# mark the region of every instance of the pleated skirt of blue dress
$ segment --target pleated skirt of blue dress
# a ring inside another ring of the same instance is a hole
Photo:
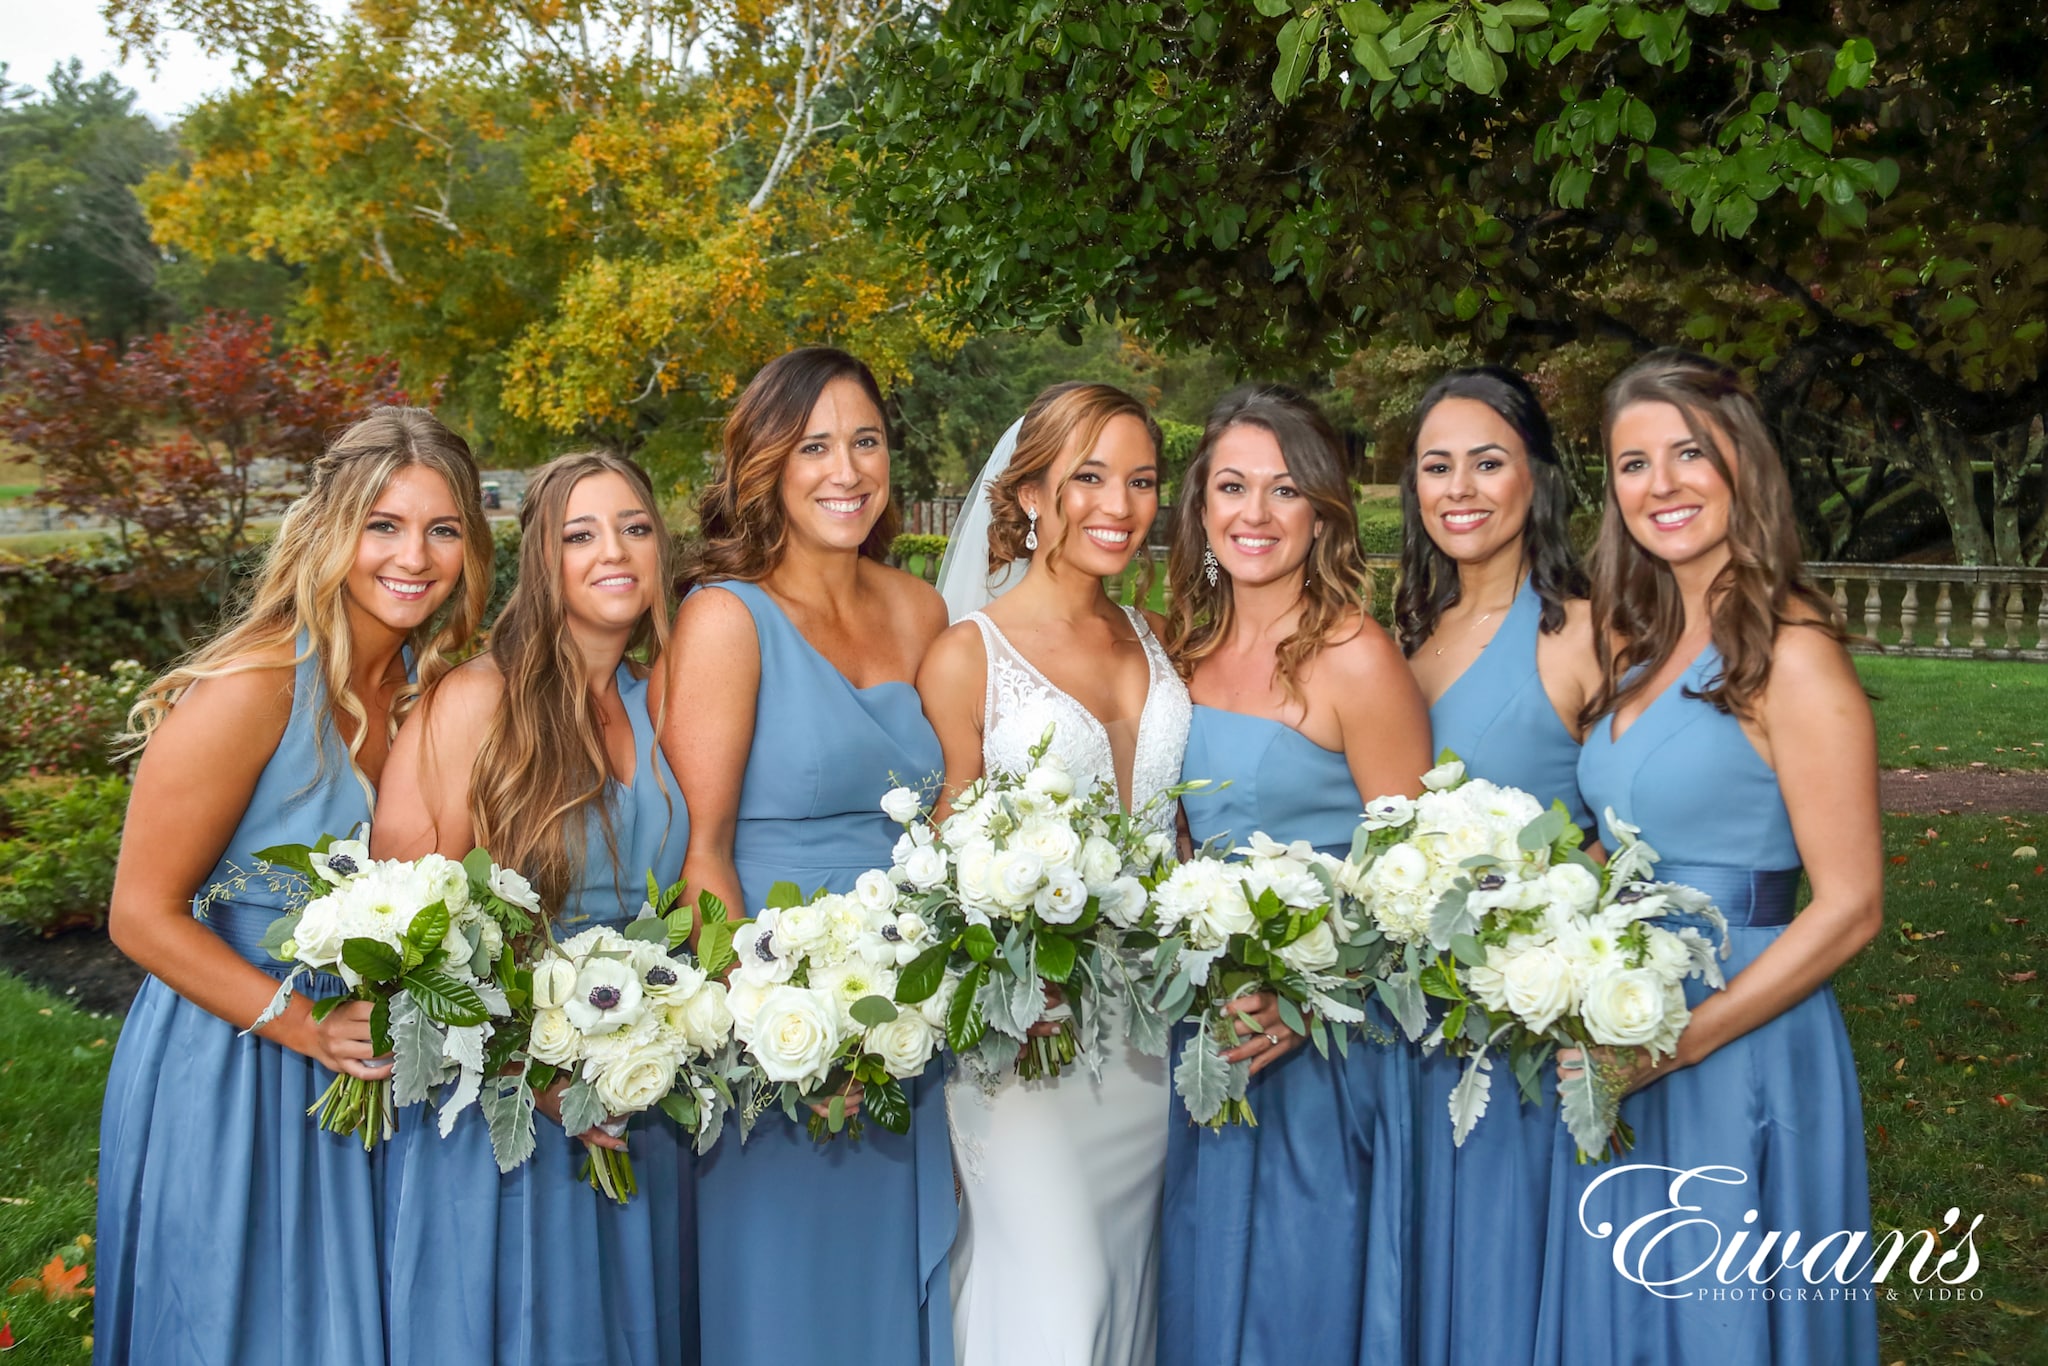
[[[274,1366],[372,1366],[385,1360],[378,1250],[379,1183],[375,1160],[353,1136],[324,1132],[308,1113],[335,1075],[302,1054],[240,1030],[151,977],[145,981],[124,1024],[110,1071],[101,1120],[94,1359],[101,1366]],[[216,901],[206,924],[250,961],[276,977],[284,971],[258,945],[278,908]],[[317,975],[299,986],[311,999],[342,992],[339,979]]]

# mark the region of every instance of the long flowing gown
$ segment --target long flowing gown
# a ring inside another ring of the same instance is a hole
[[[1078,1063],[1056,1078],[1025,1083],[1012,1076],[991,1094],[964,1073],[949,1079],[946,1093],[963,1202],[951,1277],[957,1353],[961,1366],[1148,1366],[1155,1358],[1158,1217],[1166,1142],[1167,1064],[1117,1041],[1105,1050],[1099,1079]],[[1095,717],[1031,665],[984,614],[973,613],[987,656],[983,758],[988,772],[1028,769],[1030,748],[1052,727],[1053,745],[1079,789],[1116,777],[1108,733]],[[1135,811],[1178,781],[1189,724],[1188,694],[1140,612],[1125,609],[1147,655],[1151,679],[1139,723],[1129,801]],[[1158,817],[1170,822],[1170,803]]]
[[[1453,1144],[1448,1102],[1462,1063],[1439,1051],[1422,1058],[1418,1140],[1420,1225],[1429,1231],[1421,1246],[1417,1348],[1422,1366],[1492,1366],[1531,1360],[1542,1276],[1553,1147],[1561,1126],[1555,1099],[1555,1070],[1545,1068],[1541,1105],[1523,1103],[1511,1078],[1496,1080],[1491,1105],[1461,1147]],[[1491,642],[1430,709],[1435,747],[1457,752],[1473,777],[1523,789],[1547,803],[1561,798],[1590,840],[1597,834],[1579,788],[1580,745],[1558,716],[1537,672],[1537,656],[1542,600],[1526,580]]]
[[[924,1076],[904,1085],[912,1110],[911,1130],[900,1137],[869,1123],[862,1138],[815,1142],[777,1112],[763,1116],[743,1146],[734,1123],[699,1164],[697,1223],[702,1265],[703,1360],[726,1366],[834,1366],[854,1362],[946,1366],[953,1350],[945,1263],[957,1221],[939,1059]],[[806,640],[769,594],[757,584],[726,580],[713,587],[739,597],[753,617],[762,661],[753,742],[742,784],[733,850],[748,913],[758,912],[776,881],[845,893],[863,870],[888,867],[900,829],[881,813],[879,799],[893,784],[927,785],[941,774],[943,758],[913,686],[895,681],[858,689]]]
[[[1416,1059],[1412,1046],[1394,1037],[1391,1021],[1375,1009],[1380,1042],[1354,1037],[1347,1053],[1299,1049],[1255,1078],[1248,1094],[1259,1123],[1211,1131],[1192,1122],[1176,1097],[1169,1129],[1162,1262],[1160,1356],[1175,1365],[1374,1366],[1411,1360],[1415,1246],[1412,1136]],[[1197,705],[1183,770],[1188,779],[1228,780],[1229,786],[1182,799],[1193,838],[1244,840],[1257,830],[1281,841],[1303,840],[1339,858],[1347,854],[1364,805],[1345,759],[1278,721]]]
[[[582,1177],[586,1148],[544,1115],[535,1119],[536,1152],[525,1164],[500,1175],[481,1111],[469,1108],[444,1139],[432,1109],[419,1105],[402,1112],[398,1131],[385,1150],[385,1256],[391,1366],[671,1366],[695,1351],[694,1248],[688,1147],[676,1125],[656,1109],[632,1118],[626,1133],[639,1192],[623,1206],[593,1190]],[[616,866],[593,811],[586,816],[586,849],[580,876],[554,919],[558,936],[632,919],[643,902],[650,870],[666,887],[680,875],[688,822],[679,786],[660,753],[648,707],[648,684],[621,664],[616,685],[632,728],[636,762],[631,784],[611,783],[609,797]]]
[[[1801,1251],[1837,1234],[1819,1268],[1832,1268],[1846,1236],[1870,1229],[1866,1159],[1857,1075],[1832,988],[1824,985],[1781,1015],[1625,1099],[1621,1114],[1635,1127],[1636,1147],[1613,1163],[1580,1165],[1563,1131],[1556,1145],[1537,1361],[1560,1366],[1866,1366],[1878,1359],[1875,1304],[1860,1294],[1816,1294],[1842,1286],[1830,1277],[1811,1285],[1798,1267],[1753,1281],[1739,1274],[1766,1234],[1798,1232]],[[1653,876],[1691,885],[1712,896],[1729,924],[1723,973],[1732,980],[1778,939],[1794,915],[1801,860],[1776,778],[1734,718],[1693,695],[1720,672],[1720,655],[1711,646],[1616,738],[1607,717],[1589,735],[1579,766],[1581,786],[1592,805],[1640,828],[1642,839],[1664,856]],[[1723,1282],[1714,1267],[1686,1275],[1740,1233],[1749,1234],[1733,1282]],[[1690,1181],[1670,1200],[1671,1171],[1626,1171],[1596,1180],[1631,1164],[1688,1170],[1712,1166],[1740,1172]],[[1682,1202],[1699,1212],[1662,1218],[1620,1248],[1616,1237],[1633,1222]],[[1655,1294],[1616,1269],[1616,1254],[1634,1277],[1674,1282]],[[1689,981],[1687,999],[1697,1005],[1709,989]],[[1650,1234],[1669,1229],[1669,1237],[1646,1247]]]
[[[304,1055],[240,1029],[186,999],[153,976],[146,979],[124,1024],[111,1066],[101,1122],[93,1359],[102,1366],[265,1366],[285,1359],[308,1366],[372,1366],[385,1360],[378,1254],[378,1180],[371,1155],[350,1135],[325,1132],[306,1114],[335,1075]],[[370,817],[369,802],[336,732],[318,660],[310,655],[296,666],[290,720],[194,910],[247,962],[276,978],[288,971],[259,945],[266,929],[286,908],[286,893],[255,873],[257,850],[348,834]],[[344,991],[339,979],[319,974],[299,987],[312,1000]]]

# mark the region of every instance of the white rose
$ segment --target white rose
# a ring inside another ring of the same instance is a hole
[[[857,1002],[869,996],[893,997],[897,977],[893,970],[870,966],[864,962],[847,962],[820,968],[814,966],[810,976],[810,988],[832,1002],[837,1012],[838,1026],[841,1034],[855,1033],[862,1027],[852,1018],[851,1009]]]
[[[1666,1012],[1665,988],[1654,972],[1644,969],[1622,969],[1596,977],[1586,988],[1580,1013],[1595,1043],[1612,1046],[1638,1046],[1652,1043],[1663,1032]]]
[[[1372,868],[1373,878],[1379,885],[1397,893],[1420,890],[1428,880],[1430,872],[1430,860],[1413,844],[1404,842],[1391,846],[1379,855]]]
[[[343,892],[335,892],[309,903],[304,909],[294,933],[295,956],[298,961],[318,967],[337,963],[346,935],[343,911]]]
[[[490,890],[501,900],[520,907],[535,915],[541,913],[541,903],[529,882],[516,870],[494,866],[489,879]]]
[[[997,902],[1010,909],[1020,909],[1030,902],[1043,877],[1043,860],[1035,853],[1027,849],[1009,848],[996,853],[989,870],[990,891]]]
[[[773,990],[776,983],[736,977],[727,988],[726,1004],[733,1017],[734,1031],[742,1040],[752,1040],[759,1006],[769,991]]]
[[[1595,874],[1577,863],[1567,862],[1552,866],[1544,876],[1545,893],[1550,903],[1576,914],[1590,911],[1597,902],[1600,894],[1600,880]]]
[[[885,816],[892,822],[906,826],[916,819],[922,809],[923,804],[921,794],[915,790],[905,787],[895,787],[884,795],[880,804]]]
[[[1422,784],[1431,791],[1440,791],[1455,787],[1464,780],[1466,771],[1464,763],[1459,760],[1453,759],[1433,767],[1422,775]]]
[[[1088,887],[1078,874],[1070,868],[1055,868],[1034,899],[1034,907],[1040,918],[1048,924],[1062,925],[1075,923],[1085,910],[1089,894]]]
[[[1039,820],[1028,823],[1012,835],[1008,842],[1010,848],[1027,850],[1038,855],[1047,868],[1070,866],[1080,857],[1083,846],[1080,837],[1064,822],[1053,820]]]
[[[1075,863],[1078,871],[1091,892],[1099,893],[1122,873],[1122,861],[1120,853],[1110,841],[1100,836],[1090,835],[1083,843]]]
[[[871,912],[887,912],[893,908],[897,896],[896,889],[885,872],[871,869],[860,875],[855,884],[854,896],[862,906]]]
[[[960,976],[949,971],[942,979],[939,989],[914,1008],[935,1030],[941,1031],[945,1029],[949,1011],[960,984]]]
[[[564,958],[551,954],[535,964],[532,970],[533,986],[532,993],[534,1006],[541,1010],[559,1010],[571,996],[575,987],[577,974],[576,965]]]
[[[1547,1029],[1573,1006],[1574,980],[1570,965],[1562,955],[1547,947],[1532,947],[1511,955],[1500,967],[1502,994],[1506,1007],[1531,1029],[1539,1032]],[[1491,963],[1495,951],[1490,950],[1488,956]]]
[[[467,872],[461,865],[438,854],[426,854],[416,860],[417,875],[427,889],[423,905],[440,900],[452,919],[467,908],[469,900],[469,882]]]
[[[563,1010],[550,1008],[539,1010],[532,1021],[527,1052],[536,1062],[559,1066],[574,1062],[581,1037]]]
[[[963,900],[970,905],[988,905],[994,900],[991,876],[996,851],[992,841],[978,837],[960,847],[955,857],[955,868],[958,887]]]
[[[944,852],[931,844],[915,847],[901,863],[905,880],[920,891],[929,890],[943,881],[948,870]]]
[[[606,1067],[591,1083],[598,1099],[611,1115],[630,1115],[651,1107],[663,1098],[672,1087],[676,1068],[675,1058],[664,1049],[652,1046],[635,1055]]]
[[[730,1007],[727,988],[719,982],[707,982],[672,1011],[671,1021],[691,1047],[701,1054],[717,1053],[731,1035],[735,1025],[735,1016]]]
[[[1048,751],[1026,777],[1024,787],[1027,792],[1059,800],[1072,796],[1074,783],[1063,762],[1056,753]]]
[[[610,958],[592,957],[580,965],[572,993],[562,1006],[571,1021],[585,1036],[607,1034],[637,1020],[641,1012],[643,990],[639,975],[629,964]]]
[[[793,1082],[808,1089],[823,1082],[838,1051],[840,1037],[835,1006],[824,995],[814,990],[786,985],[772,988],[758,1005],[750,1049],[766,1076],[774,1082]]]
[[[1120,876],[1096,892],[1100,913],[1120,928],[1131,929],[1136,927],[1146,908],[1147,896],[1142,883],[1136,877]]]
[[[1281,961],[1298,971],[1308,973],[1326,972],[1338,963],[1338,947],[1327,917],[1306,934],[1277,951]]]
[[[892,1077],[903,1078],[919,1075],[931,1058],[938,1040],[938,1033],[920,1012],[905,1008],[899,1010],[895,1018],[868,1030],[864,1042],[864,1050],[877,1055]]]
[[[1243,885],[1234,874],[1220,873],[1209,878],[1209,894],[1190,919],[1193,930],[1191,941],[1200,945],[1222,945],[1232,934],[1249,934],[1257,928],[1257,922],[1245,897]]]
[[[894,960],[898,966],[906,965],[931,945],[931,930],[923,918],[914,912],[903,912],[896,917],[893,925],[884,928],[881,937],[892,946]]]
[[[310,862],[316,872],[327,882],[339,884],[366,871],[372,862],[367,843],[360,840],[346,839],[331,842],[325,853],[317,852],[310,855]]]

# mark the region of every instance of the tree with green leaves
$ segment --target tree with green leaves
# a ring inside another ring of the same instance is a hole
[[[863,110],[864,212],[920,243],[955,316],[982,326],[1041,325],[1112,314],[1166,339],[1218,342],[1256,366],[1332,363],[1367,342],[1463,340],[1483,356],[1535,363],[1552,348],[1694,344],[1747,369],[1782,434],[1816,411],[1863,437],[1799,462],[1809,523],[1854,517],[1909,479],[1937,499],[1963,562],[2029,564],[2048,550],[2040,429],[2048,404],[2048,211],[2037,191],[2048,169],[2040,112],[2048,85],[2048,18],[1987,3],[1539,0],[1381,5],[1369,0],[1209,0],[1090,7],[1047,0],[961,0],[879,45]]]

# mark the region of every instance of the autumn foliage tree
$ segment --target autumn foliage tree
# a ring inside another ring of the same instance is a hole
[[[277,344],[271,320],[211,311],[188,327],[140,340],[124,350],[90,335],[83,323],[67,318],[25,324],[10,331],[0,349],[0,437],[28,450],[44,474],[36,499],[65,513],[112,522],[137,581],[171,592],[218,567],[247,543],[250,519],[282,504],[294,491],[283,478],[259,479],[259,462],[280,462],[291,483],[334,431],[376,404],[405,402],[394,365],[385,360]]]

